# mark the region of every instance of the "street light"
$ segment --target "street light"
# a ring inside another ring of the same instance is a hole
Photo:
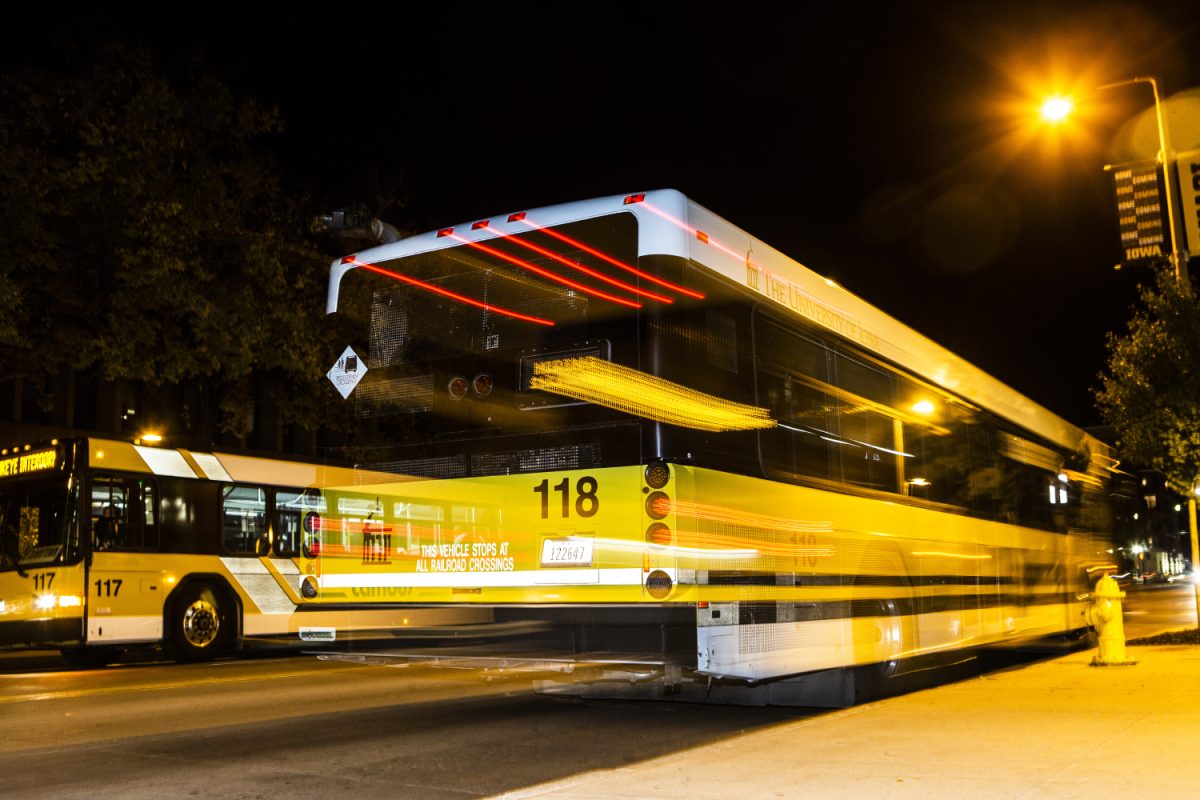
[[[1040,108],[1040,112],[1043,118],[1049,122],[1053,123],[1057,123],[1066,119],[1073,109],[1074,103],[1070,98],[1059,96],[1047,98]]]
[[[1101,91],[1139,83],[1149,84],[1153,92],[1157,132],[1159,141],[1159,157],[1163,166],[1164,190],[1164,199],[1167,209],[1167,223],[1170,249],[1169,260],[1174,271],[1176,282],[1185,294],[1190,294],[1190,284],[1186,273],[1187,253],[1180,248],[1175,220],[1174,195],[1170,170],[1170,137],[1156,80],[1152,77],[1140,76],[1098,86],[1093,91]],[[1045,121],[1054,124],[1064,122],[1074,109],[1074,102],[1068,97],[1059,95],[1047,98],[1039,108],[1040,114]]]

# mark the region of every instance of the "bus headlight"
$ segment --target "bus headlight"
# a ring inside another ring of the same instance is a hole
[[[35,596],[33,604],[36,609],[43,611],[53,609],[57,605],[58,599],[56,595],[52,594],[43,594]]]
[[[58,598],[58,605],[63,608],[74,607],[82,607],[82,599],[80,596],[70,595],[63,595]]]

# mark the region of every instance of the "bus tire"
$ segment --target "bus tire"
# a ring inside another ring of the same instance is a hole
[[[92,669],[105,667],[119,660],[124,653],[124,648],[109,646],[97,646],[95,647],[82,647],[62,648],[60,652],[64,660],[72,667],[84,669]]]
[[[878,639],[892,643],[890,657],[882,661],[859,666],[854,670],[856,703],[901,694],[907,690],[909,681],[906,666],[901,656],[905,634],[905,624],[895,599],[883,598],[873,602]]]
[[[178,662],[193,662],[210,660],[223,656],[232,649],[236,633],[235,604],[226,593],[208,582],[195,582],[182,587],[170,606],[167,615],[167,627],[164,639],[164,649],[169,657]]]

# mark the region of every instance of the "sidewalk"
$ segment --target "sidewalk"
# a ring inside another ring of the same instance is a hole
[[[502,795],[506,798],[705,800],[744,800],[768,798],[1077,798],[1190,795],[1197,787],[1193,769],[1200,740],[1200,646],[1132,646],[1128,653],[1140,663],[1127,667],[1089,667],[1094,649],[1031,665],[751,732],[734,738],[617,769],[592,772]]]

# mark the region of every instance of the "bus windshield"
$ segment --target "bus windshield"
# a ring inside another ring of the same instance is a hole
[[[68,489],[66,476],[60,476],[49,480],[29,480],[0,483],[0,569],[20,569],[41,564],[60,563],[74,554],[67,552],[67,535]]]

